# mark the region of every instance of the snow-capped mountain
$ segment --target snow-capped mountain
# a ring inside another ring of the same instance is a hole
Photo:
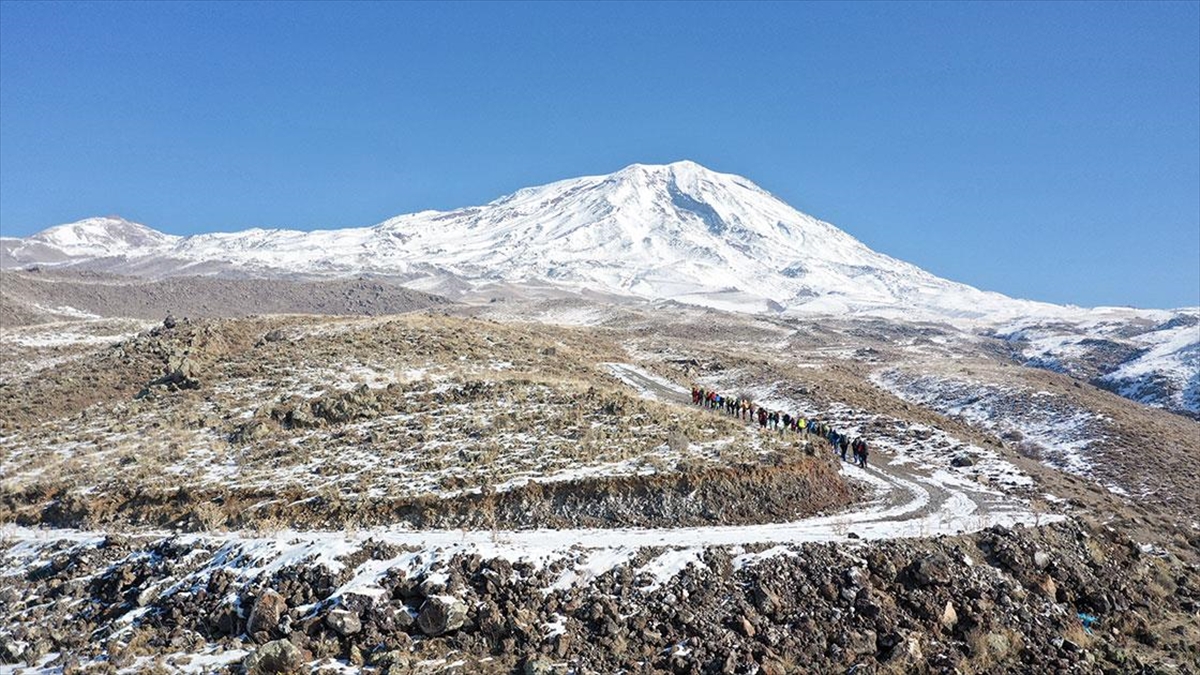
[[[8,255],[15,263],[104,263],[107,269],[153,276],[195,272],[198,265],[248,273],[380,274],[443,278],[445,274],[471,282],[541,282],[653,299],[664,299],[745,311],[791,311],[909,315],[915,310],[934,317],[1022,316],[1038,306],[941,279],[912,265],[878,253],[832,225],[801,213],[742,177],[718,173],[685,161],[662,166],[633,165],[613,174],[572,179],[522,190],[482,206],[444,212],[428,211],[396,217],[372,227],[320,231],[260,230],[176,238],[121,219],[92,219],[48,229],[26,240],[5,241]]]
[[[13,245],[9,253],[18,259],[26,256],[35,257],[32,252],[48,249],[60,254],[64,258],[80,258],[89,259],[115,257],[129,258],[153,255],[164,252],[180,241],[182,237],[165,234],[144,225],[113,216],[91,218],[46,229],[24,240],[6,238],[5,243]]]
[[[497,283],[539,285],[693,304],[747,312],[884,316],[896,319],[949,320],[1012,340],[1033,365],[1067,370],[1073,354],[1096,354],[1097,345],[1117,345],[1102,353],[1117,355],[1087,377],[1128,396],[1200,411],[1200,375],[1195,367],[1200,335],[1194,313],[1114,308],[1091,310],[1014,299],[937,277],[915,266],[874,251],[837,227],[802,213],[740,176],[715,172],[687,160],[666,165],[632,165],[612,174],[576,178],[524,189],[481,206],[401,215],[370,227],[318,231],[262,230],[177,237],[117,218],[95,218],[51,228],[26,239],[0,239],[0,266],[35,264],[73,266],[153,277],[187,274],[294,275],[386,275],[400,277],[416,289],[451,294]],[[1171,335],[1156,336],[1157,326],[1171,326]],[[1146,395],[1147,381],[1158,394]]]

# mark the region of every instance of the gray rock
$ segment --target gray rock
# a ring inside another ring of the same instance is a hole
[[[291,673],[299,671],[305,660],[302,651],[288,640],[276,640],[265,644],[246,658],[243,663],[248,675],[265,675]]]
[[[467,609],[464,604],[451,596],[437,595],[429,598],[423,603],[419,613],[417,622],[422,632],[430,636],[436,636],[459,629],[463,624],[466,616]]]
[[[951,463],[952,466],[960,468],[974,466],[974,461],[968,454],[959,454],[952,458]]]
[[[340,609],[336,609],[327,614],[325,622],[330,628],[343,637],[356,633],[362,630],[362,624],[360,618],[356,613]]]
[[[910,565],[908,569],[912,580],[917,586],[942,585],[949,583],[951,579],[951,563],[948,557],[939,551],[918,559]]]

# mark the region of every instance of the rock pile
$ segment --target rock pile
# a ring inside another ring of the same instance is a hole
[[[677,673],[902,672],[1148,672],[1151,663],[1192,674],[1200,654],[1200,629],[1195,614],[1200,597],[1200,569],[1168,554],[1151,557],[1114,532],[1069,522],[1038,529],[993,528],[969,537],[875,543],[857,546],[801,545],[755,558],[721,548],[706,549],[698,561],[670,579],[656,580],[636,571],[659,551],[649,551],[584,585],[554,587],[563,569],[462,554],[413,577],[396,567],[382,576],[379,595],[337,591],[362,561],[399,559],[404,553],[386,545],[367,546],[339,573],[308,564],[293,565],[272,576],[241,581],[228,569],[207,571],[196,562],[206,558],[170,540],[154,545],[152,557],[129,541],[58,554],[26,573],[19,591],[4,593],[0,656],[7,663],[35,661],[46,653],[61,652],[55,663],[65,666],[106,654],[169,653],[210,645],[218,651],[249,650],[243,666],[250,673],[292,672],[317,659],[334,658],[392,673],[408,672],[418,662],[464,661],[468,671],[514,673],[652,671]],[[134,622],[136,641],[117,628],[128,611],[145,608]],[[197,573],[185,584],[166,583],[190,573]]]

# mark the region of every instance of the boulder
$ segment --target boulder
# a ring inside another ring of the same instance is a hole
[[[258,596],[251,611],[247,625],[247,632],[252,636],[260,632],[272,633],[279,624],[281,618],[287,610],[287,604],[283,596],[273,590],[269,589]]]
[[[974,461],[970,456],[964,453],[961,453],[952,458],[951,462],[951,466],[960,468],[974,466]]]
[[[917,559],[908,568],[909,575],[913,583],[919,587],[948,584],[951,580],[951,562],[947,556],[939,551]]]
[[[451,596],[437,595],[429,598],[423,603],[419,612],[417,622],[422,632],[430,636],[436,636],[456,630],[462,626],[465,620],[467,609],[464,603]]]
[[[360,618],[356,613],[341,609],[335,609],[328,614],[325,621],[327,625],[339,635],[344,637],[358,632],[362,630],[362,624]]]
[[[243,663],[248,675],[268,675],[294,673],[299,672],[305,662],[304,653],[289,640],[276,640],[262,645],[258,650],[247,656]]]

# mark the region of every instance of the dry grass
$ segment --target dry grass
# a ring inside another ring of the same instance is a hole
[[[19,396],[5,397],[0,408],[25,411],[0,439],[0,489],[10,495],[73,495],[86,500],[108,494],[167,493],[185,488],[260,495],[314,495],[328,501],[362,498],[395,500],[509,489],[530,480],[659,473],[757,461],[762,456],[786,451],[777,439],[751,432],[740,422],[697,410],[635,398],[596,363],[627,359],[619,347],[592,331],[424,315],[373,319],[282,317],[203,322],[142,335],[52,370]],[[146,384],[185,363],[198,388]],[[224,509],[199,506],[190,517],[203,530],[224,525]]]

